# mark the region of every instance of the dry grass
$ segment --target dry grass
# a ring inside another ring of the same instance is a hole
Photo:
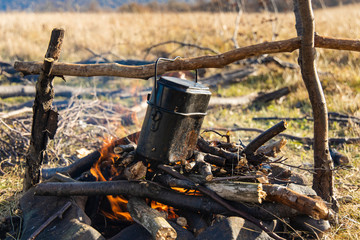
[[[112,53],[105,56],[111,59],[127,58],[140,59],[145,55],[143,49],[157,43],[169,40],[176,40],[201,45],[222,52],[233,49],[232,39],[236,14],[232,13],[192,13],[176,14],[172,13],[154,14],[145,13],[140,15],[112,13],[50,13],[37,14],[29,13],[0,13],[0,61],[12,61],[17,59],[30,60],[41,60],[46,49],[52,27],[63,27],[66,31],[61,60],[72,62],[85,59],[93,55],[86,48],[90,49],[97,53]],[[311,114],[311,109],[305,88],[302,83],[298,70],[281,70],[273,66],[262,68],[257,76],[253,76],[243,83],[220,87],[214,94],[225,96],[236,96],[253,91],[270,89],[297,84],[296,91],[290,95],[282,102],[271,103],[257,108],[244,109],[238,108],[212,110],[204,123],[204,127],[233,126],[254,127],[265,129],[273,125],[277,121],[252,121],[253,117],[279,116],[298,117]],[[341,112],[360,117],[360,62],[359,53],[351,53],[344,51],[318,50],[319,55],[317,64],[327,100],[329,111]],[[349,195],[353,197],[351,203],[341,205],[338,225],[335,225],[324,239],[360,239],[360,195],[359,191],[360,183],[359,169],[360,165],[360,147],[355,145],[335,146],[341,152],[349,157],[353,169],[335,171],[337,191],[340,197]],[[237,40],[240,46],[244,46],[274,39],[273,30],[277,33],[276,40],[296,37],[293,13],[275,15],[267,13],[260,14],[246,14],[242,16]],[[360,4],[338,8],[315,11],[316,31],[322,35],[360,39]],[[0,217],[7,216],[16,209],[16,200],[21,189],[21,171],[13,171],[9,168],[4,176],[0,178]],[[312,164],[312,150],[296,142],[290,142],[284,154],[295,164]],[[190,48],[184,48],[174,51],[178,46],[170,44],[159,48],[148,56],[147,60],[153,60],[163,52],[172,53],[171,56],[197,56],[209,53]],[[360,127],[355,125],[345,126],[330,124],[330,137],[360,137]],[[312,136],[312,122],[304,121],[291,121],[287,133],[302,136]],[[246,142],[254,137],[254,133],[232,132],[232,141],[240,139]],[[284,60],[296,63],[297,53],[277,55]],[[114,80],[113,86],[121,86],[118,80]],[[209,70],[209,73],[218,70]]]

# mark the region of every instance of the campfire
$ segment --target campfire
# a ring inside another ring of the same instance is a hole
[[[34,135],[32,139],[45,139],[31,144],[27,161],[27,167],[25,177],[28,189],[20,201],[23,214],[22,239],[72,239],[247,239],[287,239],[301,236],[300,230],[316,238],[331,227],[328,220],[333,219],[333,211],[312,189],[304,185],[304,180],[301,175],[281,166],[287,160],[280,153],[286,142],[285,138],[274,142],[273,138],[288,128],[286,122],[282,121],[260,134],[245,146],[242,142],[231,142],[231,134],[222,134],[212,130],[216,134],[221,136],[217,139],[207,139],[200,133],[202,122],[205,117],[211,94],[207,88],[196,82],[167,76],[157,77],[157,60],[155,64],[154,85],[152,92],[147,99],[148,107],[141,130],[123,138],[106,141],[102,148],[64,168],[42,169],[42,184],[39,180],[38,171],[29,169],[34,166],[40,168],[43,155],[48,138],[52,138],[56,131],[57,113],[50,109],[53,91],[46,92],[50,87],[43,91],[43,99],[51,99],[44,103],[34,104]],[[59,54],[63,31],[58,29],[54,33],[50,45],[58,46],[55,50],[50,46],[44,62],[44,69],[39,81],[52,82],[52,67]]]
[[[66,215],[68,211],[81,211],[89,219],[86,232],[91,232],[93,237],[112,239],[215,239],[215,236],[227,236],[237,232],[244,239],[254,239],[260,235],[268,235],[276,239],[288,238],[298,232],[293,230],[289,232],[289,227],[319,235],[328,228],[328,221],[332,216],[332,212],[320,198],[307,195],[316,195],[311,189],[302,185],[303,181],[301,176],[278,165],[284,160],[279,154],[286,141],[281,139],[266,145],[261,144],[286,129],[286,122],[280,122],[256,138],[245,147],[230,141],[231,135],[227,134],[216,140],[209,141],[200,136],[192,154],[187,160],[165,163],[137,157],[136,152],[140,131],[123,138],[106,141],[100,150],[65,168],[43,169],[42,172],[49,180],[38,185],[21,200],[25,215],[30,214],[26,208],[31,202],[41,206],[51,198],[51,205],[60,208],[70,202],[72,207],[59,215]],[[46,227],[39,226],[37,234],[55,234],[56,230],[50,230]],[[80,196],[88,196],[82,204],[78,204]],[[65,224],[64,220],[56,220],[58,228]],[[24,233],[34,234],[34,230],[30,231],[25,226]],[[60,214],[56,210],[55,217]]]

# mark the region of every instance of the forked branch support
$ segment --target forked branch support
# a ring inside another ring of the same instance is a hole
[[[232,63],[249,57],[275,53],[290,52],[300,48],[301,44],[301,37],[286,40],[270,42],[266,42],[232,50],[221,54],[209,56],[203,56],[191,58],[180,58],[173,62],[160,62],[158,65],[158,75],[168,71],[183,70],[192,70],[202,68],[220,68]],[[53,75],[61,76],[65,75],[72,76],[82,76],[86,77],[95,76],[112,76],[132,78],[141,78],[146,79],[154,75],[154,64],[138,66],[128,66],[115,63],[95,64],[79,64],[63,63],[55,62],[52,71]],[[315,35],[315,47],[321,48],[343,50],[360,51],[360,40],[339,39]],[[18,71],[28,74],[40,74],[44,62],[15,62],[14,68]]]

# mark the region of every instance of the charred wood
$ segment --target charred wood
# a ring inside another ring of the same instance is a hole
[[[235,153],[232,153],[217,147],[210,146],[208,142],[202,138],[200,137],[198,140],[197,145],[201,151],[222,157],[226,159],[225,164],[229,166],[244,166],[247,164],[246,161],[243,156],[240,155]]]
[[[99,151],[95,151],[90,154],[76,161],[70,165],[65,167],[53,168],[43,168],[41,171],[41,175],[42,179],[47,179],[51,178],[54,174],[58,172],[58,173],[67,174],[73,178],[79,177],[82,173],[90,169],[93,165],[99,158],[100,157],[100,153]]]
[[[221,167],[225,166],[226,162],[226,159],[225,158],[210,154],[206,154],[204,157],[204,161],[211,164]]]
[[[187,189],[196,189],[196,184],[195,184],[192,182],[175,178],[169,175],[168,175],[160,174],[162,175],[158,175],[155,177],[155,181],[160,183],[166,186],[171,187],[177,187]]]
[[[52,32],[47,52],[46,52],[39,78],[36,84],[36,95],[33,107],[33,119],[30,144],[26,158],[25,174],[24,181],[24,191],[37,184],[40,180],[40,170],[49,138],[51,139],[54,137],[57,127],[58,113],[52,110],[51,107],[54,96],[54,92],[52,84],[54,76],[52,74],[53,63],[58,60],[61,51],[61,47],[64,35],[64,29],[54,29]]]

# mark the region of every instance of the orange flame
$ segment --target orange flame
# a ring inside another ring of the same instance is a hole
[[[166,205],[163,204],[155,201],[151,201],[151,208],[158,210],[159,212],[163,212],[167,213],[168,219],[175,219],[179,217],[175,212],[175,209],[173,207]]]
[[[114,153],[114,148],[116,144],[120,144],[117,141],[110,138],[105,140],[103,145],[100,151],[100,158],[93,166],[90,170],[91,174],[96,177],[97,181],[107,181],[112,179],[119,174],[114,166],[115,161],[121,157],[120,155]],[[103,215],[110,219],[121,219],[131,221],[133,221],[127,209],[127,203],[128,201],[121,196],[107,196],[112,212],[107,212],[102,210]],[[171,206],[165,205],[155,201],[150,202],[151,207],[161,212],[166,212],[169,219],[174,219],[180,217],[175,213],[175,209]],[[188,189],[172,187],[172,189],[180,192],[184,192],[189,195],[201,195],[201,193],[195,190],[188,190]],[[109,175],[110,175],[109,179],[106,179],[102,172],[103,169],[110,170]],[[149,164],[148,171],[152,171]]]
[[[102,173],[101,169],[105,167],[110,167],[110,171],[111,177],[109,180],[118,174],[114,166],[115,159],[118,159],[120,156],[114,153],[113,150],[116,142],[111,140],[113,139],[109,139],[104,141],[104,145],[102,147],[100,151],[100,157],[99,159],[90,170],[91,174],[96,177],[97,181],[107,181],[107,180]],[[102,212],[107,218],[112,219],[122,219],[132,221],[131,217],[127,210],[126,206],[128,201],[120,196],[111,196],[107,196],[107,197],[111,207],[112,213],[107,212],[102,210]]]
[[[171,189],[172,189],[179,192],[184,193],[187,195],[189,195],[202,196],[203,194],[197,190],[189,189],[182,188],[178,187],[171,187]]]

